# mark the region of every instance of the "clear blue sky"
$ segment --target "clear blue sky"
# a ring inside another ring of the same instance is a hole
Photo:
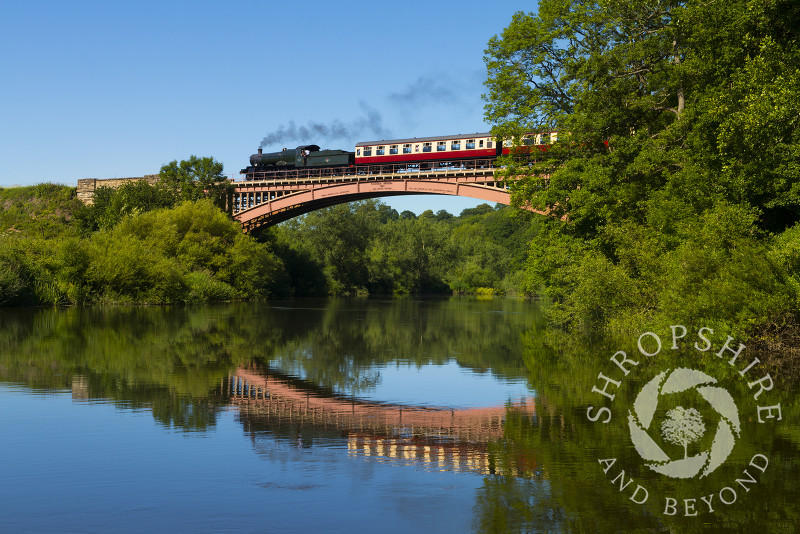
[[[303,2],[213,1],[59,1],[0,2],[0,187],[48,182],[76,185],[79,178],[115,178],[156,173],[164,163],[193,155],[213,157],[224,164],[226,174],[239,173],[264,138],[279,130],[309,128],[328,133],[297,142],[351,150],[357,141],[488,131],[483,119],[484,50],[489,39],[508,25],[514,12],[536,10],[535,2],[509,1]],[[446,209],[454,213],[481,202],[454,197],[417,196],[384,200],[399,210]]]

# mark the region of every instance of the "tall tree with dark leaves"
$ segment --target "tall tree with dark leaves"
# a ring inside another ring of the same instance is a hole
[[[513,202],[550,213],[545,230],[532,240],[528,281],[554,298],[562,321],[596,329],[625,314],[651,318],[660,313],[690,313],[677,293],[689,293],[699,300],[730,299],[715,312],[711,303],[694,308],[686,322],[714,319],[724,322],[760,324],[783,312],[797,292],[785,284],[786,276],[798,276],[771,261],[772,233],[784,232],[800,219],[800,5],[790,0],[739,0],[702,2],[695,0],[541,0],[538,13],[517,13],[502,34],[490,40],[486,53],[487,76],[486,115],[497,135],[513,144],[499,177],[510,181]],[[523,134],[558,131],[558,142],[542,149],[523,144]],[[758,273],[742,257],[742,251],[758,256]],[[764,304],[744,306],[749,312],[722,316],[750,301]],[[712,288],[714,280],[727,279],[725,292]],[[780,297],[765,304],[761,294],[774,294],[777,287]],[[719,244],[711,255],[703,252],[710,242]]]

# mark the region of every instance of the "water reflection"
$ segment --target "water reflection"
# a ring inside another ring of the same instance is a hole
[[[221,385],[221,391],[239,409],[239,417],[248,433],[256,434],[288,435],[303,447],[311,447],[315,437],[336,435],[347,440],[347,449],[351,455],[367,458],[372,457],[412,463],[421,463],[436,470],[469,471],[484,474],[503,474],[515,476],[533,471],[533,461],[527,462],[524,471],[515,465],[509,472],[502,467],[488,448],[488,444],[502,438],[505,418],[511,413],[535,418],[535,400],[531,397],[492,407],[452,409],[438,407],[371,402],[334,395],[270,370],[252,365],[247,368],[240,368]]]
[[[502,531],[510,526],[504,522],[511,516],[526,526],[514,528],[576,532],[793,532],[800,519],[800,428],[798,424],[798,398],[794,390],[795,384],[776,377],[775,388],[759,400],[736,370],[729,368],[728,359],[717,358],[713,353],[702,359],[693,351],[683,350],[653,358],[633,358],[640,362],[613,392],[614,398],[603,403],[604,398],[592,389],[605,384],[599,373],[609,373],[609,358],[621,349],[629,355],[638,355],[635,336],[628,346],[584,346],[561,339],[549,341],[561,349],[557,352],[545,350],[546,336],[530,336],[525,353],[531,383],[537,386],[537,417],[533,419],[510,417],[505,421],[504,439],[496,444],[512,465],[520,451],[536,451],[547,486],[510,481],[485,480],[475,513],[481,531]],[[643,385],[663,370],[678,367],[689,367],[709,373],[735,398],[744,428],[729,458],[721,468],[707,476],[684,479],[668,478],[647,468],[631,441],[627,415]],[[757,407],[761,404],[782,404],[784,419],[778,424],[758,424]],[[612,405],[618,417],[607,424],[589,422],[587,406]],[[738,483],[752,458],[758,454],[768,456],[770,465],[766,472],[749,467],[755,483]],[[642,504],[644,493],[633,495],[639,484],[650,493]],[[711,511],[702,501],[703,497],[712,501]],[[736,491],[736,501],[726,505],[734,496],[726,487]],[[612,459],[616,462],[605,472]]]
[[[0,311],[0,394],[14,400],[22,390],[57,397],[53,392],[64,392],[76,407],[110,403],[122,413],[146,414],[164,428],[192,437],[212,437],[232,430],[257,454],[261,465],[250,469],[265,476],[235,479],[228,491],[245,485],[269,492],[314,493],[322,515],[341,516],[347,491],[359,491],[358,498],[381,513],[361,524],[362,529],[386,527],[382,514],[393,513],[399,531],[427,505],[425,518],[467,516],[476,532],[693,532],[792,531],[798,522],[800,495],[800,404],[793,385],[777,380],[770,402],[781,402],[784,418],[780,425],[758,425],[753,419],[758,403],[745,383],[719,359],[691,360],[691,366],[717,378],[737,401],[744,429],[728,462],[708,477],[686,481],[669,480],[643,466],[624,424],[591,424],[586,409],[598,401],[592,390],[617,349],[634,355],[636,347],[586,346],[553,337],[546,331],[536,303],[507,299],[484,302],[461,300],[335,300],[286,302],[279,305],[236,304],[196,308],[110,308]],[[693,498],[715,494],[735,481],[754,454],[768,455],[770,466],[749,490],[741,489],[736,503],[693,517],[665,515],[663,495]],[[615,392],[614,406],[632,406],[643,383],[688,354],[676,354],[671,360],[652,358],[643,361]],[[642,505],[631,501],[629,493],[597,461],[613,457],[635,483],[647,487],[653,498]],[[44,480],[52,483],[54,473],[29,469],[9,486],[0,485],[3,494],[37,495]],[[286,525],[321,530],[323,523],[297,519],[302,500],[284,500]],[[423,491],[412,510],[398,506],[388,513],[374,488],[410,500]],[[460,477],[453,483],[469,506],[449,501],[435,476]],[[252,503],[252,526],[260,525],[259,497],[237,492],[238,502]],[[76,446],[95,451],[113,438],[93,434],[91,443],[75,436]],[[209,489],[200,508],[215,509],[221,493]],[[14,440],[0,435],[0,451],[13,458],[21,450],[2,446]],[[31,420],[28,441],[49,431],[48,422],[37,428]],[[444,373],[425,387],[407,370],[418,370],[420,377]],[[197,479],[175,476],[176,484],[198,491]],[[240,452],[225,469],[227,473],[248,461]],[[213,458],[224,458],[231,446],[228,442]],[[201,530],[211,529],[216,517],[209,517]],[[0,410],[0,417],[25,417]],[[65,529],[81,530],[79,521]],[[126,462],[137,453],[131,446]]]
[[[198,308],[163,307],[155,308],[104,308],[53,310],[0,310],[0,380],[53,390],[75,390],[76,398],[107,399],[122,408],[152,408],[155,416],[163,425],[195,431],[213,427],[216,412],[227,402],[216,387],[233,371],[252,363],[264,364],[332,394],[357,396],[371,392],[381,381],[381,366],[398,362],[417,366],[455,363],[460,369],[525,384],[526,370],[519,357],[522,332],[531,328],[532,316],[524,301],[500,301],[496,304],[451,300],[416,300],[376,301],[335,299],[328,301],[304,301],[296,307],[238,304]],[[413,384],[408,384],[406,400],[415,402]]]

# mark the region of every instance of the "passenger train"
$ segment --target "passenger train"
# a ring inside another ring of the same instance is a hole
[[[474,133],[435,137],[413,138],[362,142],[356,143],[354,152],[339,150],[321,150],[318,145],[302,145],[292,149],[284,149],[278,152],[265,153],[259,148],[258,153],[250,156],[250,166],[239,171],[250,179],[254,173],[264,173],[293,169],[360,166],[365,165],[405,164],[422,166],[448,163],[452,164],[467,160],[492,160],[503,154],[508,154],[513,145],[510,140],[499,142],[489,133]],[[537,146],[543,149],[557,140],[557,131],[523,135],[523,144],[527,146]]]

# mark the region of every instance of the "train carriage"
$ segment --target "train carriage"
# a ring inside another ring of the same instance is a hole
[[[306,145],[271,153],[263,153],[262,148],[250,158],[250,167],[241,170],[248,180],[256,179],[256,174],[262,177],[288,173],[305,169],[342,169],[356,167],[354,172],[365,173],[387,170],[394,172],[410,172],[440,167],[460,166],[466,161],[474,161],[481,165],[488,165],[499,156],[515,150],[524,153],[531,153],[537,150],[544,151],[558,140],[558,133],[553,131],[526,134],[522,137],[521,146],[514,148],[514,141],[509,139],[499,142],[489,133],[479,133],[444,136],[358,142],[355,146],[355,152],[339,150],[321,150],[318,145]]]
[[[356,144],[355,160],[357,165],[428,162],[473,159],[488,159],[496,157],[500,148],[490,133],[474,133],[458,135],[360,142]]]

